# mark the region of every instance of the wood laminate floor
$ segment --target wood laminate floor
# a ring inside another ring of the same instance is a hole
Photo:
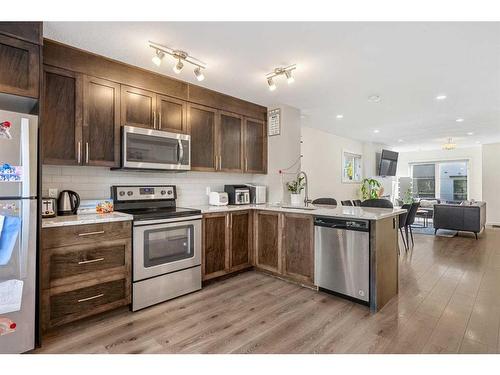
[[[400,293],[378,313],[370,315],[368,308],[327,294],[317,292],[253,271],[214,283],[200,291],[135,313],[123,309],[67,326],[46,336],[43,347],[35,353],[500,353],[500,230],[488,229],[477,242],[472,236],[445,238],[415,234],[415,249],[400,257]]]

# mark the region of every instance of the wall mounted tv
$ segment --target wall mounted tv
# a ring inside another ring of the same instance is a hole
[[[383,149],[380,158],[379,172],[379,176],[395,176],[396,174],[398,157],[398,153],[393,151]]]

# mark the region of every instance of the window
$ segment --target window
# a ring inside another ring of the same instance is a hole
[[[421,164],[413,164],[411,167],[411,175],[413,179],[413,193],[415,197],[427,199],[440,199],[446,201],[463,201],[468,199],[468,161],[445,161]]]
[[[343,165],[342,182],[347,183],[352,183],[361,182],[362,176],[362,170],[361,166],[362,160],[361,155],[343,151]]]

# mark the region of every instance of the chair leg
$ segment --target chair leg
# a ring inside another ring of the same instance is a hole
[[[406,252],[407,248],[407,247],[404,236],[402,229],[403,228],[399,228],[401,236],[405,249]]]
[[[412,243],[412,247],[414,246],[414,242],[412,230],[411,224],[409,227],[411,238]]]
[[[407,246],[407,250],[409,250],[410,244],[409,239],[408,226],[403,227],[405,228],[406,240]]]
[[[478,233],[476,232],[474,232],[475,236],[475,239],[478,240]]]
[[[438,228],[435,228],[434,235],[436,235],[437,234]]]

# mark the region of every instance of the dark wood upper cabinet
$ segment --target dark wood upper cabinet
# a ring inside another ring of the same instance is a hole
[[[162,130],[179,133],[187,133],[187,106],[185,101],[161,95],[157,95],[157,128],[158,130]]]
[[[219,155],[219,170],[229,172],[243,172],[243,116],[225,112],[220,112],[220,117],[218,133]]]
[[[217,110],[211,108],[193,104],[188,104],[188,127],[191,138],[191,166],[192,170],[203,171],[216,171],[218,166],[216,132],[218,117]]]
[[[267,173],[267,131],[266,122],[264,121],[249,118],[245,118],[244,152],[245,153],[244,160],[244,171],[250,173]]]
[[[10,94],[34,98],[39,98],[40,59],[40,48],[38,45],[8,36],[0,34],[0,92]]]
[[[229,267],[228,244],[228,216],[224,213],[213,214],[205,215],[203,219],[203,231],[204,235],[203,240],[203,279],[205,280],[223,275]]]
[[[252,227],[252,213],[249,211],[240,211],[236,212],[229,213],[230,227],[230,270],[233,271],[248,267],[251,263],[251,249]]]
[[[41,130],[42,160],[44,164],[67,165],[79,165],[82,161],[82,100],[83,90],[82,77],[80,74],[56,68],[44,66],[44,98],[42,112]]]
[[[84,83],[83,112],[84,164],[87,165],[117,167],[120,163],[120,85],[113,82],[93,77],[85,76]]]
[[[17,21],[15,22],[0,22],[0,33],[17,38],[22,40],[41,45],[42,43],[42,22],[21,22]]]
[[[121,125],[126,125],[150,128],[156,128],[156,94],[153,92],[123,85],[121,87]]]
[[[314,280],[314,228],[313,217],[309,215],[291,214],[287,213],[283,214],[282,251],[284,259],[282,271],[284,275],[305,283],[313,284]]]
[[[281,273],[281,241],[280,237],[281,229],[280,213],[265,211],[257,211],[255,214],[255,221],[254,226],[255,230],[256,252],[256,265],[263,269],[278,273]]]

